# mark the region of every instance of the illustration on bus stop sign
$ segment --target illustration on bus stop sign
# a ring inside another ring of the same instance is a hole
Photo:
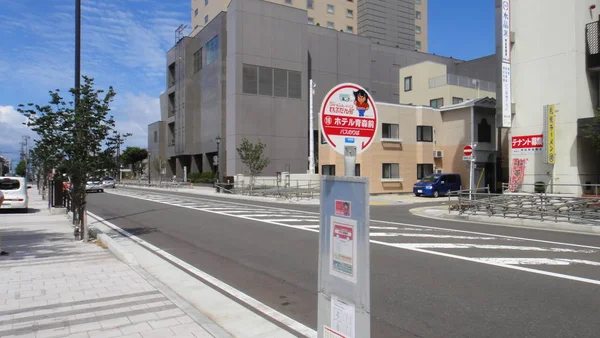
[[[320,123],[323,134],[330,146],[339,153],[343,155],[345,146],[355,146],[357,155],[368,149],[372,142],[376,134],[378,128],[376,107],[371,95],[363,88],[357,84],[349,83],[344,83],[336,86],[327,93],[322,104],[320,112]]]

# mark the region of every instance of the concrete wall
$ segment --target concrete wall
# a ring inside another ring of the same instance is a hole
[[[515,35],[515,42],[512,49],[512,99],[515,104],[514,116],[510,136],[541,134],[543,130],[543,105],[557,104],[556,123],[556,164],[543,164],[543,155],[510,155],[511,159],[516,157],[528,159],[524,184],[532,184],[536,181],[553,182],[557,184],[580,184],[590,180],[595,183],[598,174],[590,164],[594,157],[580,145],[577,135],[577,119],[594,116],[595,105],[594,99],[598,90],[586,68],[585,24],[597,20],[600,10],[600,0],[549,1],[533,0],[522,1],[512,0],[511,5],[511,29]],[[555,187],[554,192],[563,193],[580,193],[580,189],[573,187]],[[551,17],[560,18],[560,20],[546,20]],[[592,3],[598,7],[590,11]]]
[[[228,11],[227,29],[228,33],[227,48],[227,87],[226,140],[227,162],[226,171],[227,175],[241,174],[246,170],[239,159],[236,149],[245,137],[252,142],[260,140],[266,144],[265,155],[271,159],[271,163],[264,171],[264,175],[273,175],[278,171],[285,171],[288,165],[290,172],[306,172],[308,151],[308,118],[306,113],[308,109],[306,85],[308,81],[306,67],[307,63],[305,11],[285,6],[275,6],[263,1],[233,0],[230,4]],[[242,64],[263,66],[302,72],[302,93],[299,99],[246,94],[242,93]]]
[[[415,0],[398,0],[394,1],[380,0],[358,0],[358,18],[357,22],[359,35],[368,37],[374,42],[390,46],[398,46],[402,48],[415,50]]]

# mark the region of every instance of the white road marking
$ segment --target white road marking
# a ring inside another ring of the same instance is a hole
[[[376,232],[372,232],[368,235],[370,235],[370,237],[396,237],[401,235],[398,233],[392,233]]]
[[[301,222],[308,221],[305,219],[293,219],[289,218],[291,219],[269,219],[270,221],[279,222]]]
[[[234,288],[229,285],[182,260],[128,232],[115,225],[88,211],[87,213],[93,218],[123,235],[149,250],[173,262],[194,275],[203,279],[219,288],[231,296],[243,302],[266,316],[270,317],[285,326],[308,337],[315,338],[318,336],[316,331],[304,325],[266,305],[244,293]]]
[[[447,239],[456,239],[479,240],[496,240],[499,238],[495,237],[491,237],[469,236],[447,235],[424,234],[418,233],[400,233],[399,236],[406,237],[432,238]]]
[[[600,266],[600,262],[596,262],[587,260],[570,259],[550,258],[476,258],[483,262],[488,262],[501,264],[516,265],[566,265],[579,264],[596,266]]]
[[[550,248],[526,246],[491,245],[474,244],[466,243],[393,243],[399,247],[408,248],[440,249],[479,249],[502,250],[530,251],[551,252],[576,253],[594,253],[597,251],[591,250],[579,250],[563,248]]]
[[[395,227],[386,227],[374,226],[370,226],[370,229],[383,230],[396,230],[399,228]]]
[[[304,228],[310,228],[317,229],[321,226],[319,225],[295,225],[295,227]]]

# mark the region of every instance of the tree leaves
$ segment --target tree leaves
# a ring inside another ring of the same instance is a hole
[[[249,174],[251,178],[252,185],[255,177],[261,174],[264,169],[270,164],[270,159],[263,156],[264,149],[266,148],[266,144],[259,140],[256,144],[251,143],[247,138],[243,138],[240,147],[236,149],[240,157],[242,163],[248,168]]]

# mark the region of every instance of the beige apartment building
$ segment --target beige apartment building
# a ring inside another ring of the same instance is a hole
[[[426,175],[433,173],[456,173],[461,175],[463,189],[468,189],[470,180],[469,165],[463,158],[463,149],[466,144],[476,143],[475,153],[475,186],[484,187],[489,185],[493,190],[496,185],[496,150],[495,99],[486,97],[463,102],[438,109],[430,107],[383,103],[377,102],[378,119],[380,124],[374,142],[369,149],[358,156],[355,169],[355,175],[370,177],[370,194],[399,193],[412,193],[414,184]],[[319,151],[319,162],[321,174],[328,175],[344,175],[344,158],[328,146],[322,136]]]
[[[430,106],[436,108],[449,105],[456,104],[469,100],[487,97],[496,98],[496,83],[492,82],[455,74],[448,73],[448,65],[430,61],[425,61],[417,64],[401,68],[399,72],[401,86],[400,91],[400,102],[404,104]]]
[[[428,32],[427,23],[428,17],[427,4],[428,0],[397,0],[392,2],[384,0],[264,0],[270,2],[307,10],[307,23],[371,38],[374,42],[390,46],[395,46],[407,49],[415,49],[421,52],[427,52],[428,48],[427,37]],[[231,0],[192,0],[192,30],[191,37],[196,34],[222,11],[226,11]]]

